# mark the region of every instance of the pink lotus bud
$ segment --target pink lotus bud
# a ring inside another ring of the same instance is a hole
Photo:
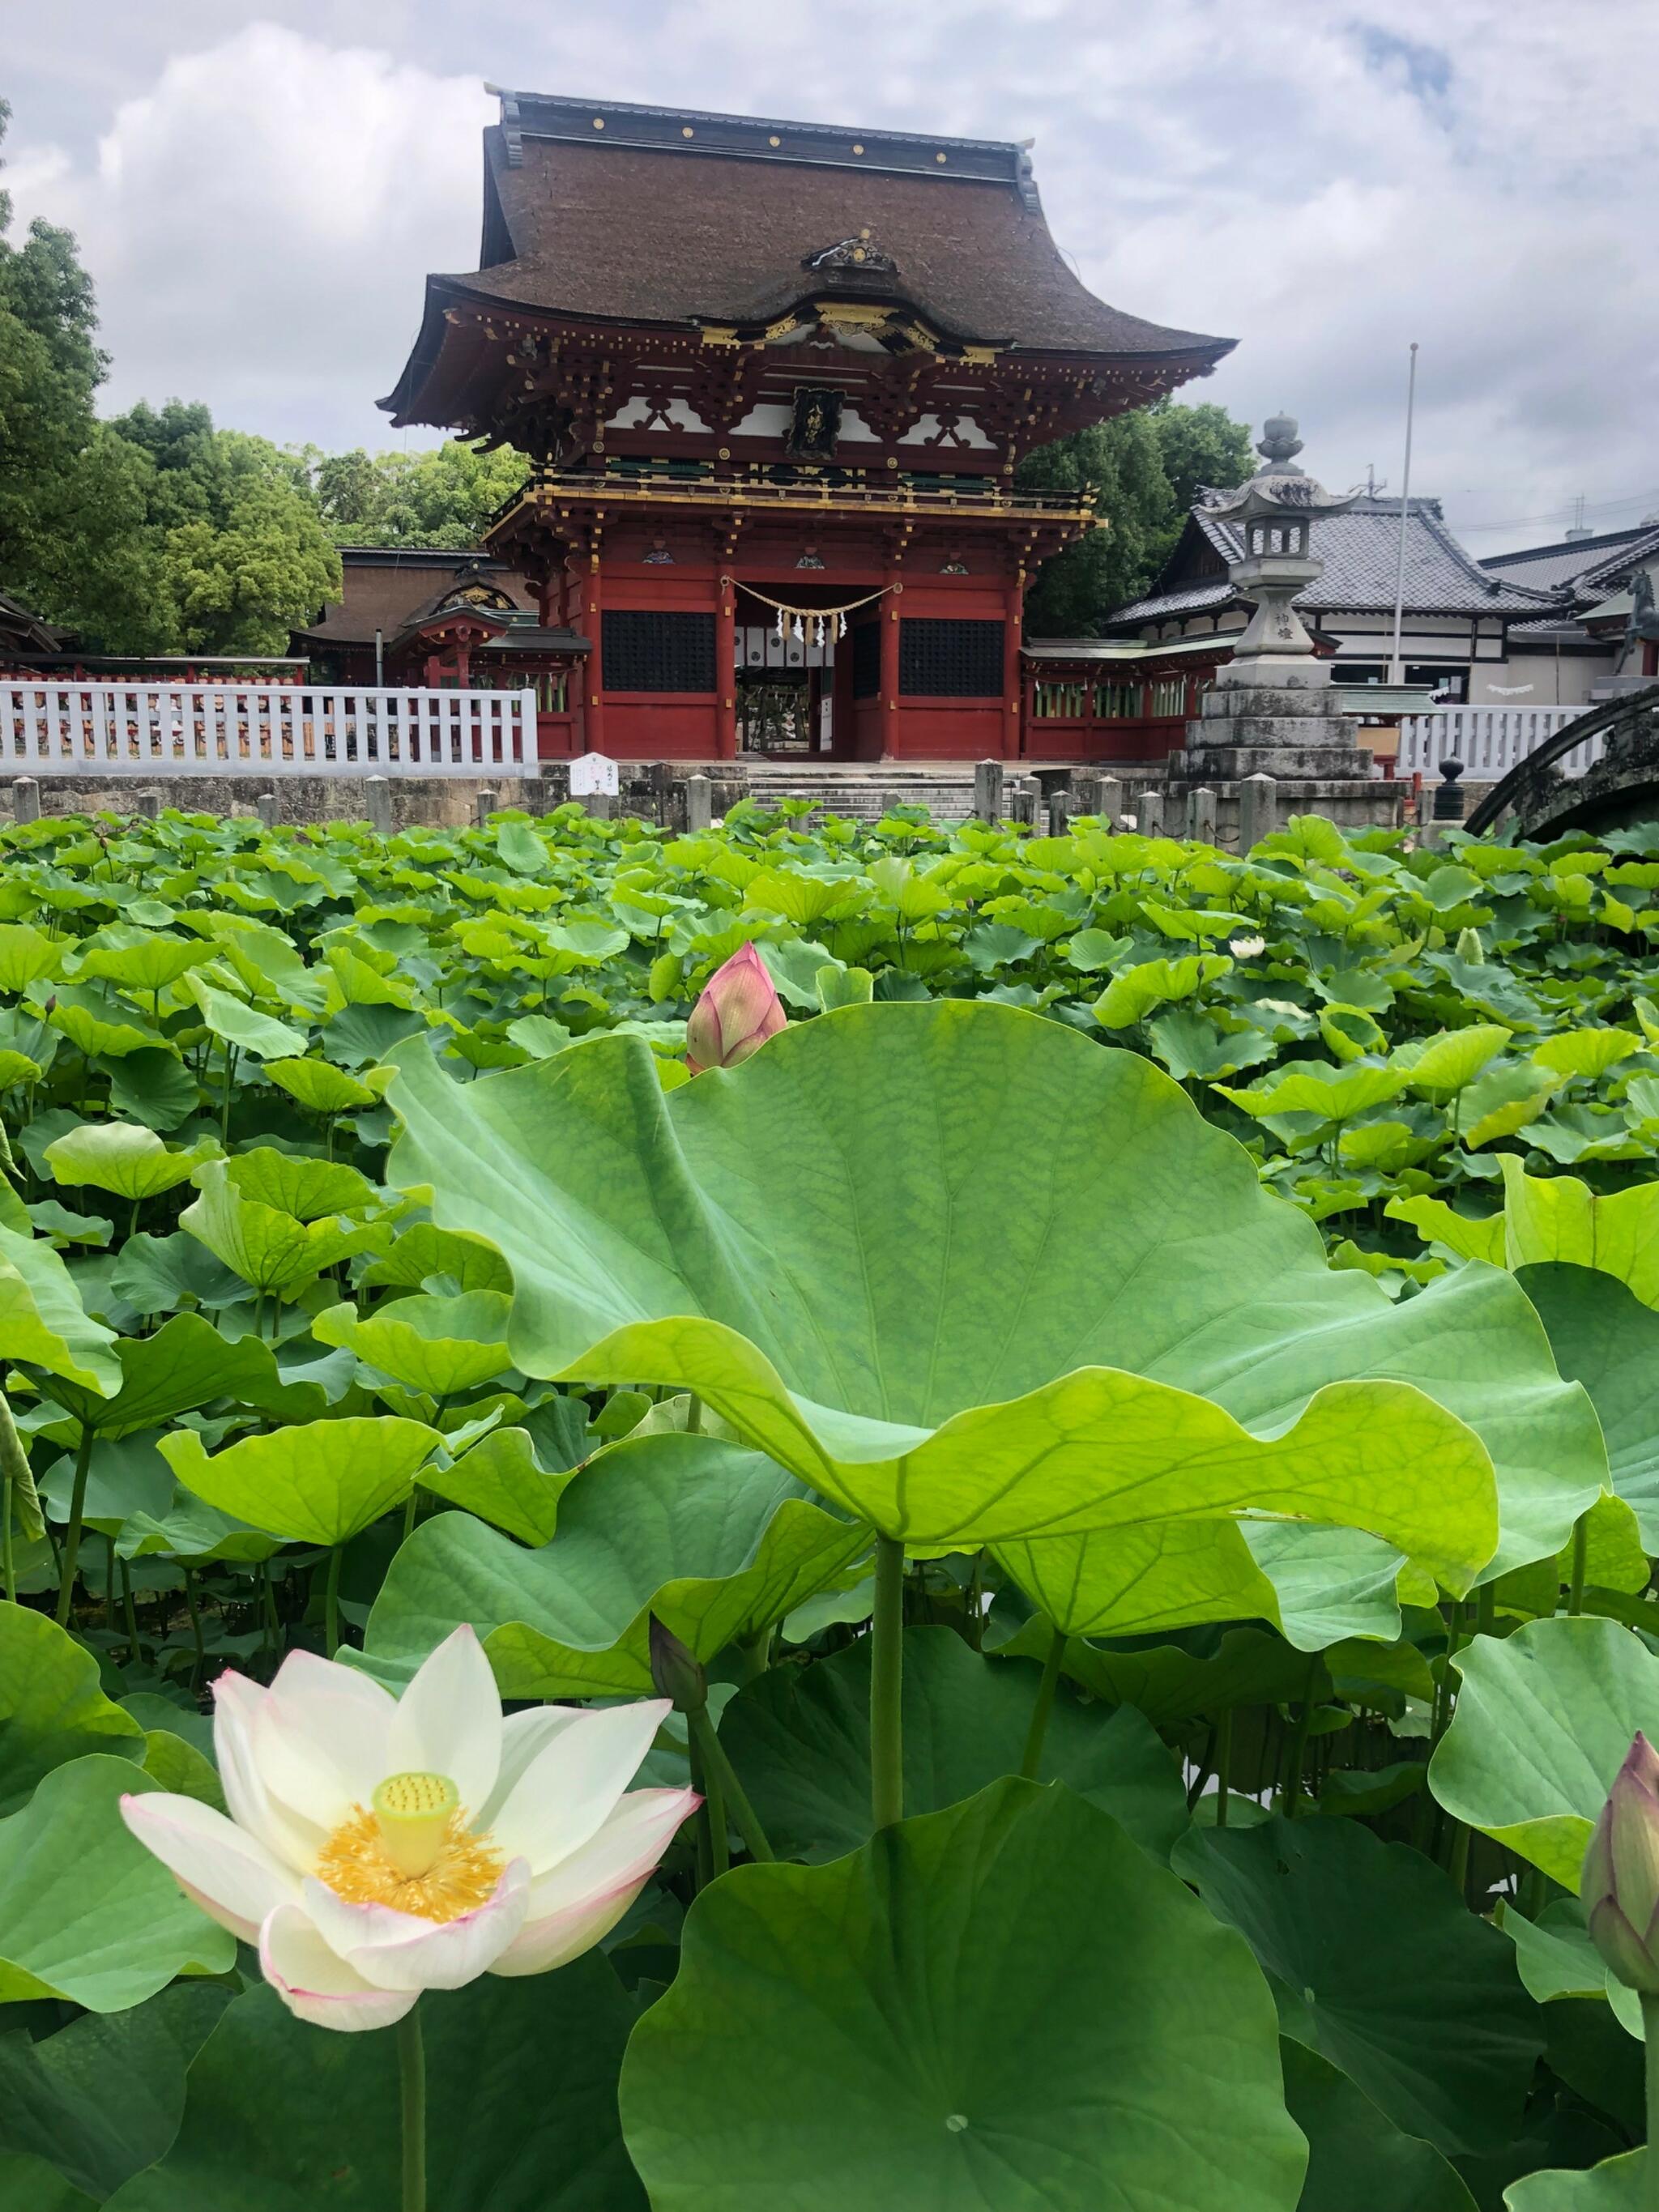
[[[1659,1758],[1644,1734],[1638,1732],[1612,1787],[1586,1851],[1581,1891],[1590,1934],[1608,1968],[1624,1984],[1646,1995],[1659,1995]]]
[[[687,1023],[687,1062],[694,1074],[714,1067],[728,1068],[740,1064],[787,1024],[787,1016],[769,975],[753,943],[742,945],[712,976],[699,998]]]

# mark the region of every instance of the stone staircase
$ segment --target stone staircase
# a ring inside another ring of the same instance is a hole
[[[805,799],[824,811],[872,823],[897,805],[925,806],[937,823],[953,823],[969,818],[973,811],[974,777],[971,764],[927,764],[828,763],[806,759],[745,760],[742,764],[749,797],[762,805],[773,805],[784,798]]]

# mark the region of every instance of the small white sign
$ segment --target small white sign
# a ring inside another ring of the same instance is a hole
[[[617,762],[599,752],[590,752],[572,760],[569,770],[569,790],[573,797],[606,794],[616,797],[619,793],[619,772]]]

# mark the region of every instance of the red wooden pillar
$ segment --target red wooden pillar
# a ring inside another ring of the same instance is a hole
[[[1021,640],[1024,580],[1023,571],[1018,571],[1005,588],[1003,703],[1001,750],[1004,758],[1018,757],[1023,748],[1023,733],[1026,718],[1023,697]]]
[[[735,641],[735,586],[731,578],[722,575],[718,581],[715,625],[716,695],[715,756],[721,759],[735,759],[738,749],[735,697],[736,650]]]
[[[897,757],[901,605],[903,584],[894,570],[887,572],[888,593],[880,606],[880,644],[879,691],[881,759],[889,761]]]
[[[586,751],[603,751],[604,746],[601,572],[597,554],[593,555],[586,583],[584,595],[584,633],[591,643],[585,670],[583,744]]]

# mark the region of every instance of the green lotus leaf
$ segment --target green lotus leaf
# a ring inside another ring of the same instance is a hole
[[[331,1115],[373,1107],[377,1102],[377,1093],[368,1085],[324,1060],[307,1058],[267,1060],[263,1071],[264,1078],[283,1090],[307,1110]]]
[[[1297,1062],[1244,1089],[1216,1084],[1212,1087],[1255,1119],[1293,1113],[1315,1115],[1326,1122],[1342,1122],[1398,1095],[1406,1084],[1403,1072],[1395,1066],[1377,1066],[1356,1060],[1335,1066],[1316,1062]]]
[[[422,1472],[422,1486],[529,1546],[539,1547],[550,1542],[556,1530],[560,1501],[575,1471],[574,1467],[550,1471],[539,1463],[530,1433],[520,1427],[497,1427],[448,1465],[435,1462]]]
[[[0,927],[0,991],[12,996],[21,994],[32,981],[58,973],[65,947],[63,941],[27,924],[9,923]]]
[[[229,2000],[228,1989],[200,1981],[175,1984],[131,2010],[105,2015],[86,2014],[38,2041],[18,2033],[0,2037],[0,2139],[13,2157],[35,2156],[56,2167],[65,2181],[88,2193],[77,2203],[98,2203],[170,2149],[184,2112],[186,2069]],[[30,2212],[58,2212],[49,2196],[29,2199]]]
[[[1285,2031],[1338,2067],[1397,2127],[1451,2155],[1500,2155],[1518,2134],[1541,2042],[1533,2008],[1516,1971],[1512,1946],[1492,1926],[1469,1913],[1448,1876],[1407,1845],[1384,1844],[1353,1820],[1276,1820],[1251,1828],[1191,1829],[1174,1850],[1175,1871],[1195,1884],[1211,1911],[1244,1936],[1277,1988]]]
[[[254,1528],[289,1540],[330,1546],[346,1541],[408,1496],[415,1475],[442,1439],[423,1423],[389,1417],[320,1420],[249,1437],[210,1457],[197,1433],[185,1429],[161,1439],[159,1449],[181,1485],[206,1503]]]
[[[1493,1550],[1493,1493],[1485,1440],[1524,1520],[1517,1547],[1553,1552],[1605,1480],[1605,1458],[1586,1400],[1555,1376],[1535,1315],[1502,1275],[1451,1277],[1400,1307],[1363,1275],[1329,1271],[1316,1228],[1261,1188],[1248,1154],[1202,1121],[1176,1085],[1140,1058],[1103,1051],[1059,1024],[999,1007],[942,1003],[852,1008],[784,1031],[734,1073],[707,1076],[665,1097],[642,1048],[605,1038],[542,1066],[455,1087],[424,1054],[406,1060],[391,1095],[404,1122],[391,1170],[399,1185],[432,1188],[438,1220],[487,1237],[507,1259],[516,1285],[509,1345],[521,1370],[568,1380],[667,1382],[695,1390],[747,1439],[861,1517],[921,1547],[971,1544],[1253,1508],[1369,1528],[1462,1589]],[[798,1131],[817,1132],[804,1169]]]
[[[172,1504],[161,1515],[138,1510],[125,1516],[115,1540],[118,1557],[131,1559],[160,1556],[189,1561],[194,1566],[223,1560],[252,1565],[270,1559],[280,1549],[284,1540],[250,1527],[246,1522],[219,1511],[177,1486]]]
[[[192,1072],[170,1050],[147,1048],[100,1063],[108,1082],[111,1112],[126,1116],[162,1133],[175,1129],[198,1110],[203,1090]]]
[[[383,1304],[364,1316],[348,1303],[332,1306],[314,1318],[312,1332],[319,1342],[349,1348],[360,1360],[415,1389],[444,1399],[478,1386],[512,1367],[507,1340],[511,1299],[499,1290],[482,1290],[447,1297],[418,1294]]]
[[[1463,1215],[1445,1201],[1425,1195],[1390,1199],[1384,1211],[1391,1217],[1410,1222],[1424,1242],[1440,1246],[1457,1258],[1478,1259],[1493,1266],[1504,1266],[1504,1222],[1503,1214],[1479,1217]]]
[[[137,1051],[152,1049],[173,1050],[156,1030],[143,1023],[135,1012],[104,988],[95,985],[63,985],[55,993],[52,1011],[46,1018],[87,1056],[120,1057]]]
[[[872,1834],[870,1795],[870,1638],[805,1669],[770,1669],[740,1692],[721,1715],[720,1736],[777,1855],[817,1863],[859,1848]],[[902,1675],[905,1809],[913,1815],[942,1810],[1020,1768],[1040,1677],[1038,1668],[979,1656],[949,1628],[915,1626],[904,1631]],[[1115,1817],[1143,1847],[1164,1861],[1188,1822],[1184,1792],[1174,1758],[1150,1725],[1133,1709],[1123,1706],[1107,1718],[1062,1691],[1049,1715],[1038,1780],[1059,1780]]]
[[[204,1023],[225,1045],[262,1059],[285,1059],[305,1054],[307,1040],[305,1033],[213,987],[194,972],[185,978],[185,987],[199,1007]]]
[[[143,1757],[144,1740],[142,1726],[102,1693],[96,1658],[45,1614],[15,1604],[0,1602],[0,1814],[10,1814],[24,1804],[42,1777],[68,1761],[100,1751],[137,1760]]]
[[[108,980],[128,990],[156,994],[186,972],[212,957],[211,948],[198,941],[121,924],[100,933],[79,956],[73,969],[76,978]]]
[[[376,1204],[374,1188],[359,1170],[345,1164],[283,1152],[272,1146],[261,1146],[235,1156],[225,1163],[226,1179],[244,1200],[285,1213],[307,1224],[327,1216],[362,1212]]]
[[[115,1333],[88,1316],[63,1261],[47,1243],[0,1224],[0,1362],[26,1362],[90,1390],[107,1394],[119,1387],[120,1371],[111,1350]]]
[[[428,2174],[433,2212],[646,2212],[646,2198],[622,2145],[616,2081],[636,2008],[604,1957],[596,1952],[554,1973],[511,1980],[486,1976],[422,2008],[428,2086]],[[255,1984],[234,2000],[190,2067],[182,2124],[166,2154],[108,2198],[105,2212],[387,2212],[400,2202],[398,2063],[392,2035],[324,2033],[288,2014],[273,1989]]]
[[[512,1292],[512,1276],[505,1262],[492,1246],[475,1237],[441,1230],[428,1223],[418,1223],[399,1233],[384,1255],[373,1261],[362,1276],[359,1287],[365,1290],[383,1287],[423,1289],[434,1276],[450,1279],[459,1292],[489,1291]]]
[[[1429,1781],[1435,1797],[1453,1817],[1493,1837],[1577,1894],[1586,1845],[1615,1775],[1638,1729],[1659,1738],[1659,1662],[1638,1634],[1608,1619],[1564,1616],[1528,1621],[1507,1638],[1478,1638],[1456,1655],[1461,1686],[1451,1723],[1430,1762]]]
[[[390,1671],[415,1665],[460,1621],[470,1621],[483,1641],[504,1695],[526,1698],[652,1694],[647,1633],[653,1612],[704,1662],[770,1626],[866,1549],[869,1536],[815,1504],[791,1476],[746,1449],[706,1437],[667,1433],[624,1441],[594,1460],[562,1492],[553,1542],[531,1552],[464,1514],[445,1514],[422,1523],[397,1555],[369,1618],[367,1653]]]
[[[1356,2177],[1363,2175],[1364,2212],[1476,2212],[1475,2201],[1456,2170],[1434,2147],[1396,2128],[1358,2087],[1318,2052],[1287,2036],[1280,2039],[1286,2108],[1309,2140],[1309,2170],[1297,2212],[1355,2212]]]
[[[38,1082],[44,1073],[39,1063],[22,1053],[7,1048],[0,1050],[0,1093]]]
[[[702,1893],[686,1920],[679,1973],[635,2030],[623,2071],[620,2101],[629,2151],[659,2212],[745,2212],[763,2203],[808,2212],[902,2204],[910,2211],[1093,2212],[1108,2202],[1195,2212],[1292,2212],[1302,2185],[1306,2148],[1284,2107],[1273,2003],[1244,1947],[1105,1814],[1065,1790],[1006,1780],[960,1805],[886,1829],[857,1853],[825,1866],[745,1866]]]
[[[1527,1061],[1499,1064],[1468,1087],[1460,1102],[1460,1121],[1463,1143],[1472,1151],[1535,1122],[1559,1087],[1559,1079]]]
[[[1586,1027],[1563,1031],[1547,1038],[1533,1048],[1531,1057],[1537,1065],[1558,1075],[1568,1077],[1598,1077],[1631,1054],[1643,1049],[1644,1039],[1638,1032],[1613,1027]]]
[[[1096,1020],[1106,1028],[1124,1028],[1143,1020],[1153,1007],[1166,1002],[1195,997],[1208,984],[1231,971],[1233,963],[1225,955],[1193,954],[1171,959],[1161,957],[1127,968],[1118,972],[1092,1009]]]
[[[108,1288],[142,1316],[168,1313],[183,1307],[220,1308],[246,1297],[246,1285],[189,1234],[179,1231],[165,1238],[143,1232],[125,1240],[111,1272]]]
[[[1504,2212],[1647,2212],[1651,2200],[1646,2180],[1647,2148],[1642,2148],[1610,2157],[1591,2168],[1542,2170],[1510,2185],[1504,2194]]]
[[[1510,1042],[1510,1031],[1499,1024],[1478,1024],[1401,1045],[1391,1054],[1391,1064],[1403,1073],[1406,1088],[1431,1097],[1460,1092],[1469,1086],[1491,1059]]]
[[[1607,1442],[1613,1490],[1633,1510],[1645,1552],[1659,1554],[1659,1312],[1639,1301],[1620,1280],[1598,1270],[1562,1263],[1544,1263],[1519,1268],[1516,1279],[1541,1315],[1559,1369],[1587,1389]]]
[[[103,1400],[66,1382],[48,1385],[50,1393],[99,1435],[113,1437],[160,1425],[179,1414],[227,1397],[290,1420],[320,1417],[328,1404],[326,1392],[315,1382],[286,1381],[270,1347],[256,1336],[228,1340],[198,1314],[179,1314],[149,1338],[121,1339],[114,1348],[120,1376],[119,1389]]]
[[[182,1896],[170,1874],[125,1827],[118,1812],[119,1797],[155,1788],[152,1779],[126,1759],[93,1755],[56,1768],[42,1779],[27,1807],[0,1821],[0,2002],[57,1996],[94,2013],[115,2013],[143,2002],[181,1972],[223,1974],[234,1964],[235,1940]]]
[[[244,1197],[228,1176],[229,1162],[210,1159],[195,1172],[200,1195],[179,1215],[180,1227],[200,1241],[218,1259],[259,1293],[290,1296],[326,1268],[361,1250],[377,1248],[386,1231],[370,1227],[342,1228],[331,1219],[303,1223],[287,1212]]]
[[[56,1182],[65,1186],[92,1186],[135,1203],[159,1194],[188,1180],[197,1167],[221,1150],[216,1139],[206,1136],[187,1149],[172,1150],[148,1127],[113,1121],[84,1124],[46,1146],[45,1158]]]
[[[1461,1255],[1483,1258],[1511,1269],[1554,1261],[1598,1270],[1623,1281],[1643,1304],[1659,1309],[1659,1182],[1647,1182],[1603,1197],[1575,1177],[1531,1177],[1515,1155],[1498,1156],[1505,1190],[1503,1212],[1476,1220],[1456,1215],[1441,1201],[1425,1197],[1389,1200],[1388,1213],[1412,1222],[1420,1234]]]
[[[1071,1637],[1119,1637],[1165,1632],[1206,1622],[1265,1619],[1299,1650],[1316,1650],[1349,1636],[1392,1638],[1400,1632],[1396,1586],[1402,1561],[1397,1549],[1358,1530],[1230,1520],[1166,1522],[993,1547],[997,1559],[1050,1621]]]
[[[1640,2040],[1644,2035],[1639,1994],[1614,1978],[1590,1936],[1580,1899],[1558,1897],[1546,1905],[1534,1922],[1509,1905],[1498,1905],[1496,1923],[1515,1944],[1518,1972],[1529,1994],[1540,2004],[1564,1999],[1606,2000],[1625,2032]]]

